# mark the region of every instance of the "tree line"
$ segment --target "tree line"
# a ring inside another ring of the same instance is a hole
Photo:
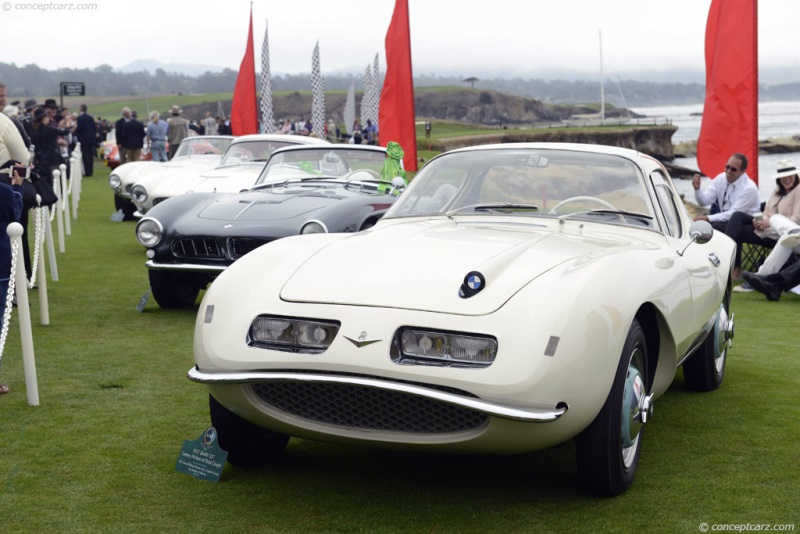
[[[58,94],[60,82],[85,82],[87,96],[138,96],[162,94],[232,92],[239,71],[230,69],[193,76],[156,69],[154,73],[144,71],[124,73],[116,71],[109,65],[101,65],[92,69],[67,69],[47,70],[32,64],[21,66],[0,62],[0,82],[7,84],[9,97],[25,98]],[[572,104],[600,102],[599,82],[595,80],[557,80],[510,78],[481,79],[476,77],[439,76],[434,74],[415,75],[415,87],[457,86],[477,90],[490,90],[533,99],[552,104]],[[608,79],[605,85],[605,101],[618,107],[627,107],[688,104],[699,103],[704,100],[704,85],[696,83],[671,83]],[[800,83],[760,85],[759,96],[762,101],[800,100]],[[310,74],[281,74],[272,76],[273,91],[311,91]],[[363,75],[347,74],[326,74],[325,87],[327,91],[339,90],[346,91],[353,82],[357,91],[363,90]]]

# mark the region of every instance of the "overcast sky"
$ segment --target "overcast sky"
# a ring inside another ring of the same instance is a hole
[[[704,69],[704,33],[710,0],[409,0],[413,69],[416,74],[535,76],[536,72],[564,69],[599,73],[599,31],[602,35],[605,75],[622,76],[631,71],[683,68]],[[73,4],[37,0],[50,10],[22,9],[33,4],[14,0],[0,0],[4,44],[0,61],[20,66],[33,63],[45,69],[70,68],[93,68],[104,63],[118,69],[136,60],[154,59],[164,63],[191,63],[238,69],[245,48],[250,0],[181,1],[165,0],[74,0]],[[310,73],[312,49],[319,40],[322,72],[363,72],[378,52],[382,72],[385,68],[384,40],[395,0],[254,0],[253,11],[256,64],[260,65],[260,50],[268,20],[271,73]],[[800,21],[800,0],[761,0],[759,16],[759,52],[761,67],[787,66],[800,73],[800,54],[796,36]],[[60,6],[82,6],[87,2],[97,7],[87,10],[56,10]]]

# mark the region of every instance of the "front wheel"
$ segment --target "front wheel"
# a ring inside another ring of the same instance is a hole
[[[627,336],[611,390],[600,412],[595,419],[576,439],[577,464],[580,478],[590,492],[606,496],[615,496],[627,490],[633,482],[640,455],[644,425],[652,414],[652,396],[647,394],[646,375],[647,348],[644,331],[638,321],[634,319]]]
[[[149,270],[149,277],[150,285],[153,296],[160,307],[166,309],[188,307],[193,306],[197,298],[202,285],[203,285],[196,275],[169,271]]]
[[[715,390],[721,385],[724,375],[728,348],[734,333],[733,315],[728,316],[727,298],[720,306],[712,329],[707,336],[702,346],[683,363],[684,380],[690,390],[706,392]]]
[[[243,419],[230,411],[217,401],[213,396],[209,394],[209,407],[212,426],[217,430],[220,448],[228,452],[227,461],[233,465],[242,466],[249,466],[258,465],[277,458],[281,455],[289,440],[289,436],[273,432],[257,426]]]

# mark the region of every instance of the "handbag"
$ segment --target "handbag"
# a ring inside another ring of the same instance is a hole
[[[42,179],[35,172],[31,172],[30,178],[36,192],[41,199],[40,206],[51,206],[58,202],[58,198],[51,184],[46,180]]]

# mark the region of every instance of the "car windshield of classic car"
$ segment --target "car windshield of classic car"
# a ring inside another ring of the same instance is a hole
[[[365,150],[324,147],[310,149],[305,147],[301,149],[276,153],[271,159],[258,178],[256,185],[280,180],[300,178],[341,178],[346,180],[363,181],[372,181],[380,179],[380,171],[383,166],[385,158],[385,151],[380,149]]]
[[[251,141],[236,143],[231,145],[220,162],[219,167],[232,166],[244,163],[251,163],[266,162],[275,150],[288,146],[293,146],[293,143],[280,141],[255,140]]]
[[[442,155],[425,166],[404,194],[384,218],[441,215],[507,215],[538,217],[559,217],[582,218],[604,222],[650,227],[654,224],[654,216],[640,169],[634,162],[622,156],[560,149],[504,148],[489,150],[460,151]]]
[[[228,148],[233,138],[212,137],[204,136],[195,136],[185,138],[180,144],[173,158],[190,157],[196,155],[222,155]]]

